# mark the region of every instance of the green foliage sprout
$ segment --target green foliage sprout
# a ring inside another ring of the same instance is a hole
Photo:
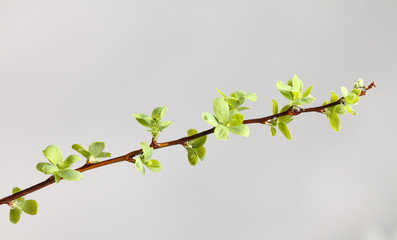
[[[151,115],[153,116],[151,117],[147,116],[149,115],[136,113],[133,115],[140,124],[148,128],[148,129],[152,134],[154,139],[156,140],[161,132],[173,123],[173,121],[161,121],[167,111],[167,107],[165,106],[161,106],[163,107],[158,107],[153,110]]]
[[[42,162],[38,163],[36,167],[39,171],[45,174],[52,174],[55,178],[55,182],[58,183],[62,178],[67,180],[74,181],[78,181],[82,179],[82,174],[78,171],[71,169],[71,165],[76,162],[80,160],[80,157],[76,155],[69,155],[64,161],[62,152],[58,146],[54,145],[49,145],[43,152],[43,153],[49,161],[51,163]]]
[[[18,223],[20,219],[20,215],[24,212],[30,215],[36,215],[38,210],[38,205],[37,201],[33,200],[25,200],[25,197],[21,197],[14,200],[9,203],[10,207],[11,207],[9,216],[10,222],[14,224]],[[21,191],[21,189],[17,187],[14,187],[12,191],[13,195]]]
[[[146,165],[151,171],[155,172],[159,172],[162,170],[162,166],[160,162],[154,159],[149,159],[152,157],[153,153],[153,148],[149,146],[150,145],[145,142],[141,142],[142,152],[144,153],[136,157],[135,164],[136,169],[142,173],[144,176],[145,174],[145,170],[144,166]]]
[[[87,159],[87,163],[95,163],[99,162],[99,159],[97,158],[109,158],[111,157],[111,153],[107,152],[103,152],[103,151],[105,147],[105,143],[103,142],[94,142],[89,146],[88,150],[84,149],[81,145],[77,144],[73,144],[71,148],[78,152],[82,155]]]

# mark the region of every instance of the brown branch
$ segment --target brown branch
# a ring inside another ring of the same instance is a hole
[[[269,120],[278,118],[283,116],[290,115],[296,116],[302,113],[313,112],[317,112],[321,113],[325,112],[327,108],[338,105],[343,103],[344,99],[343,97],[338,100],[329,104],[321,106],[309,108],[305,108],[295,107],[291,106],[287,111],[280,113],[260,118],[252,119],[248,119],[243,121],[244,124],[252,124],[256,123],[263,124],[267,124]],[[116,163],[125,161],[135,163],[134,157],[142,153],[142,149],[138,149],[124,155],[103,161],[96,163],[87,163],[80,168],[74,169],[80,172],[83,172],[101,167]],[[53,184],[55,181],[53,175],[44,181],[21,191],[1,199],[0,200],[0,205],[4,204],[8,204],[12,201],[18,198],[26,195]],[[155,149],[178,145],[183,145],[187,142],[194,139],[214,133],[215,128],[209,129],[191,136],[185,137],[171,141],[161,143],[157,143],[157,139],[152,139],[150,146]],[[368,86],[362,88],[360,96],[366,95],[367,90],[371,89],[372,87],[376,87],[374,81]]]

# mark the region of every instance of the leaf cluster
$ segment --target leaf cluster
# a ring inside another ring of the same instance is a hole
[[[152,134],[154,139],[158,139],[157,138],[161,131],[162,131],[173,123],[173,121],[161,121],[167,111],[167,107],[165,106],[161,106],[163,107],[158,107],[153,110],[150,118],[147,114],[134,113],[133,115],[140,124],[148,128],[148,129]]]
[[[54,145],[50,145],[42,152],[47,159],[51,163],[41,162],[36,165],[37,170],[46,174],[52,174],[55,178],[55,182],[58,183],[62,178],[68,180],[73,181],[77,181],[81,180],[82,176],[80,172],[70,168],[72,164],[80,160],[80,156],[74,155],[69,155],[64,161],[62,152],[58,146]]]
[[[77,144],[73,144],[71,148],[78,152],[82,155],[87,159],[87,163],[96,163],[99,161],[98,158],[107,158],[111,157],[111,153],[107,152],[103,152],[103,151],[105,147],[105,143],[103,142],[95,142],[91,143],[88,149],[89,150],[84,149],[81,145]]]
[[[188,141],[186,145],[184,145],[187,150],[189,163],[194,167],[197,163],[199,158],[202,162],[204,160],[206,152],[206,147],[205,149],[204,145],[207,139],[207,135]],[[196,129],[189,129],[187,132],[188,136],[192,136],[199,133]]]
[[[247,107],[241,107],[241,105],[245,103],[246,99],[253,101],[257,101],[257,97],[255,93],[251,93],[247,94],[243,91],[237,91],[230,94],[230,97],[227,97],[224,93],[217,89],[222,96],[214,99],[213,103],[214,115],[205,111],[202,116],[203,120],[209,124],[215,127],[214,133],[217,139],[222,140],[227,140],[229,136],[229,132],[240,135],[248,137],[250,132],[247,125],[243,124],[244,116],[239,112],[251,108]]]
[[[25,200],[24,196],[19,198],[14,200],[9,203],[10,207],[11,207],[9,217],[10,221],[14,224],[18,223],[20,219],[20,215],[24,212],[30,215],[36,215],[38,210],[38,205],[37,201],[33,200]],[[17,187],[14,187],[12,193],[13,194],[17,193],[21,191],[21,189]]]
[[[359,79],[355,84],[353,89],[349,92],[346,87],[341,87],[342,96],[343,94],[342,104],[339,104],[326,109],[325,113],[330,122],[331,127],[336,131],[340,131],[341,127],[341,123],[340,119],[338,115],[344,115],[348,113],[354,115],[357,113],[353,110],[352,105],[357,105],[360,98],[361,91],[360,89],[363,85],[363,80]],[[331,100],[323,103],[323,105],[326,105],[340,100],[339,96],[335,92],[331,91]]]
[[[268,125],[271,126],[271,130],[272,136],[276,136],[276,126],[280,130],[287,139],[291,140],[291,134],[287,125],[289,123],[293,120],[293,116],[291,115],[286,115],[278,118],[272,119],[268,121]],[[273,114],[275,115],[279,113],[278,110],[278,104],[275,99],[274,101],[273,99]],[[288,105],[285,105],[280,111],[280,113],[286,112],[292,106]]]
[[[135,164],[136,169],[142,173],[144,176],[145,174],[145,170],[144,166],[146,165],[151,171],[155,172],[159,172],[162,170],[162,166],[160,162],[154,159],[149,159],[152,157],[154,149],[151,147],[145,142],[141,142],[141,145],[143,153],[140,155],[136,157]]]
[[[288,80],[288,82],[286,85],[284,82],[280,81],[276,83],[276,86],[279,90],[282,95],[289,100],[290,100],[289,105],[294,106],[299,106],[307,104],[309,104],[315,101],[315,98],[310,94],[312,90],[312,86],[311,86],[306,90],[302,93],[303,87],[303,83],[295,74],[292,79]]]

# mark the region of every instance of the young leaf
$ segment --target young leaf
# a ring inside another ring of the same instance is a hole
[[[279,122],[278,125],[279,130],[280,130],[287,139],[291,140],[291,135],[288,127],[285,123]]]
[[[19,222],[20,218],[21,210],[16,208],[12,208],[10,211],[9,220],[10,218],[11,223],[15,224]]]
[[[195,166],[197,164],[198,160],[198,158],[194,150],[190,148],[187,149],[188,154],[188,158],[189,162],[192,166]]]
[[[153,110],[152,113],[152,118],[155,122],[159,122],[164,116],[167,111],[167,107],[165,106],[161,106],[163,107],[158,107]]]
[[[206,148],[203,146],[196,148],[195,151],[197,155],[200,159],[202,161],[204,160],[206,152]]]
[[[312,90],[312,87],[314,86],[310,86],[304,93],[303,92],[301,97],[304,98],[310,95],[310,94]]]
[[[294,102],[296,103],[294,104],[301,105],[309,104],[315,101],[315,98],[310,95],[309,96],[302,98],[300,98]]]
[[[98,156],[96,157],[101,158],[110,158],[111,157],[111,153],[107,152],[103,152]]]
[[[293,96],[292,91],[294,91],[293,87],[292,87],[284,84],[286,83],[280,81],[276,83],[276,86],[279,90],[283,96],[292,101],[294,100],[294,94]]]
[[[220,124],[215,128],[214,133],[215,135],[218,140],[227,140],[229,135],[229,129],[225,126],[221,124]]]
[[[206,112],[204,112],[202,116],[203,120],[207,122],[209,124],[215,127],[219,125],[219,123],[218,121],[215,117],[215,116],[210,113]]]
[[[226,94],[225,94],[220,90],[216,87],[217,91],[225,98],[228,98]]]
[[[67,169],[63,169],[58,172],[60,176],[61,177],[67,180],[72,181],[78,181],[82,179],[82,174],[78,171],[68,168]]]
[[[43,153],[49,161],[49,162],[55,166],[62,164],[63,160],[63,156],[62,152],[58,146],[54,145],[49,145],[43,152]]]
[[[276,131],[275,127],[271,126],[271,132],[272,136],[276,136]]]
[[[18,187],[14,187],[12,191],[12,194],[15,194],[21,191],[22,190]]]
[[[292,85],[295,90],[300,93],[302,92],[303,84],[301,80],[296,76],[298,75],[294,75],[292,79]]]
[[[341,127],[341,123],[339,117],[336,113],[330,112],[327,116],[329,119],[330,123],[332,127],[335,131],[340,131]]]
[[[229,120],[227,123],[229,126],[237,126],[241,125],[244,119],[244,115],[240,114],[234,114]]]
[[[75,155],[71,154],[73,155],[69,155],[65,160],[63,164],[63,166],[64,168],[69,167],[74,163],[80,160],[80,156]]]
[[[148,116],[144,114],[133,114],[133,115],[140,124],[146,127],[151,128],[152,128],[153,122],[152,118],[151,118]]]
[[[37,201],[33,200],[25,200],[21,207],[23,211],[24,212],[30,215],[36,215],[37,213],[38,208],[38,204]]]
[[[90,144],[89,148],[89,152],[95,157],[99,156],[103,151],[105,147],[105,143],[103,142],[92,142],[94,143]]]
[[[145,170],[144,166],[140,157],[138,156],[135,161],[135,165],[136,169],[142,173],[144,176],[145,174]]]
[[[147,161],[146,165],[151,171],[156,172],[160,172],[162,170],[162,166],[161,163],[156,160],[152,159],[151,159]]]
[[[78,152],[86,158],[88,159],[91,155],[91,153],[84,149],[81,145],[77,144],[73,144],[72,146],[72,150],[73,149]]]
[[[159,131],[162,131],[173,123],[173,121],[165,121],[161,122],[157,124],[156,123],[156,127],[157,127]]]
[[[342,95],[345,97],[347,97],[349,93],[346,88],[347,87],[342,86],[341,89]]]
[[[273,102],[273,115],[278,114],[278,105],[276,101],[277,100],[272,100]]]
[[[254,93],[250,93],[245,96],[246,98],[247,99],[251,101],[256,102],[257,100],[257,95]]]
[[[207,139],[207,136],[205,135],[203,136],[189,141],[189,144],[194,148],[198,148],[204,145]],[[189,129],[187,133],[188,133],[188,136],[190,136],[194,135],[198,133],[196,129]]]
[[[213,106],[215,114],[219,120],[223,123],[225,123],[228,121],[229,117],[229,106],[227,102],[224,98],[215,98],[213,102]]]
[[[235,134],[244,136],[248,137],[250,133],[250,131],[247,125],[243,124],[237,126],[233,126],[229,127],[230,132],[234,133]]]
[[[141,146],[144,154],[143,160],[146,160],[150,159],[153,154],[153,148],[150,147],[149,144],[148,144],[145,142],[141,142]],[[144,162],[146,161],[142,161]]]
[[[41,162],[37,164],[36,167],[37,170],[44,173],[45,174],[52,174],[58,171],[59,169],[55,166],[45,162]]]

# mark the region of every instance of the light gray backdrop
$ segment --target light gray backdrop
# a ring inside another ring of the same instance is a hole
[[[331,129],[325,116],[313,113],[300,116],[290,124],[293,141],[288,141],[281,135],[272,138],[269,127],[262,125],[250,125],[251,137],[231,136],[228,142],[217,141],[212,134],[207,141],[207,158],[193,167],[188,164],[185,150],[179,146],[156,151],[154,157],[163,163],[163,172],[159,174],[149,172],[143,177],[131,164],[121,163],[84,173],[82,182],[60,182],[26,197],[39,201],[39,214],[34,217],[24,214],[19,224],[13,226],[8,220],[9,206],[0,206],[0,239],[261,239],[284,240],[392,240],[397,228],[397,161],[395,155],[395,112],[397,17],[397,1],[108,1],[32,1],[0,0],[0,104],[1,108],[0,133],[0,198],[8,195],[14,186],[26,188],[47,178],[35,169],[36,163],[46,160],[41,151],[50,144],[58,144],[66,155],[75,153],[70,147],[75,142],[87,147],[93,141],[106,141],[106,150],[117,156],[138,148],[141,141],[150,141],[150,135],[133,118],[132,113],[149,113],[155,107],[167,104],[169,110],[165,118],[176,121],[159,139],[165,141],[184,136],[189,128],[204,130],[210,127],[201,118],[202,112],[212,111],[212,99],[218,96],[215,86],[226,92],[241,90],[258,93],[258,103],[248,103],[254,109],[246,112],[248,118],[271,115],[272,99],[286,103],[274,85],[278,81],[286,81],[296,73],[304,82],[306,88],[312,84],[317,106],[330,98],[330,90],[340,93],[339,86],[351,87],[360,76],[367,82],[376,81],[378,86],[356,106],[357,116],[342,116],[342,131],[338,133]]]

